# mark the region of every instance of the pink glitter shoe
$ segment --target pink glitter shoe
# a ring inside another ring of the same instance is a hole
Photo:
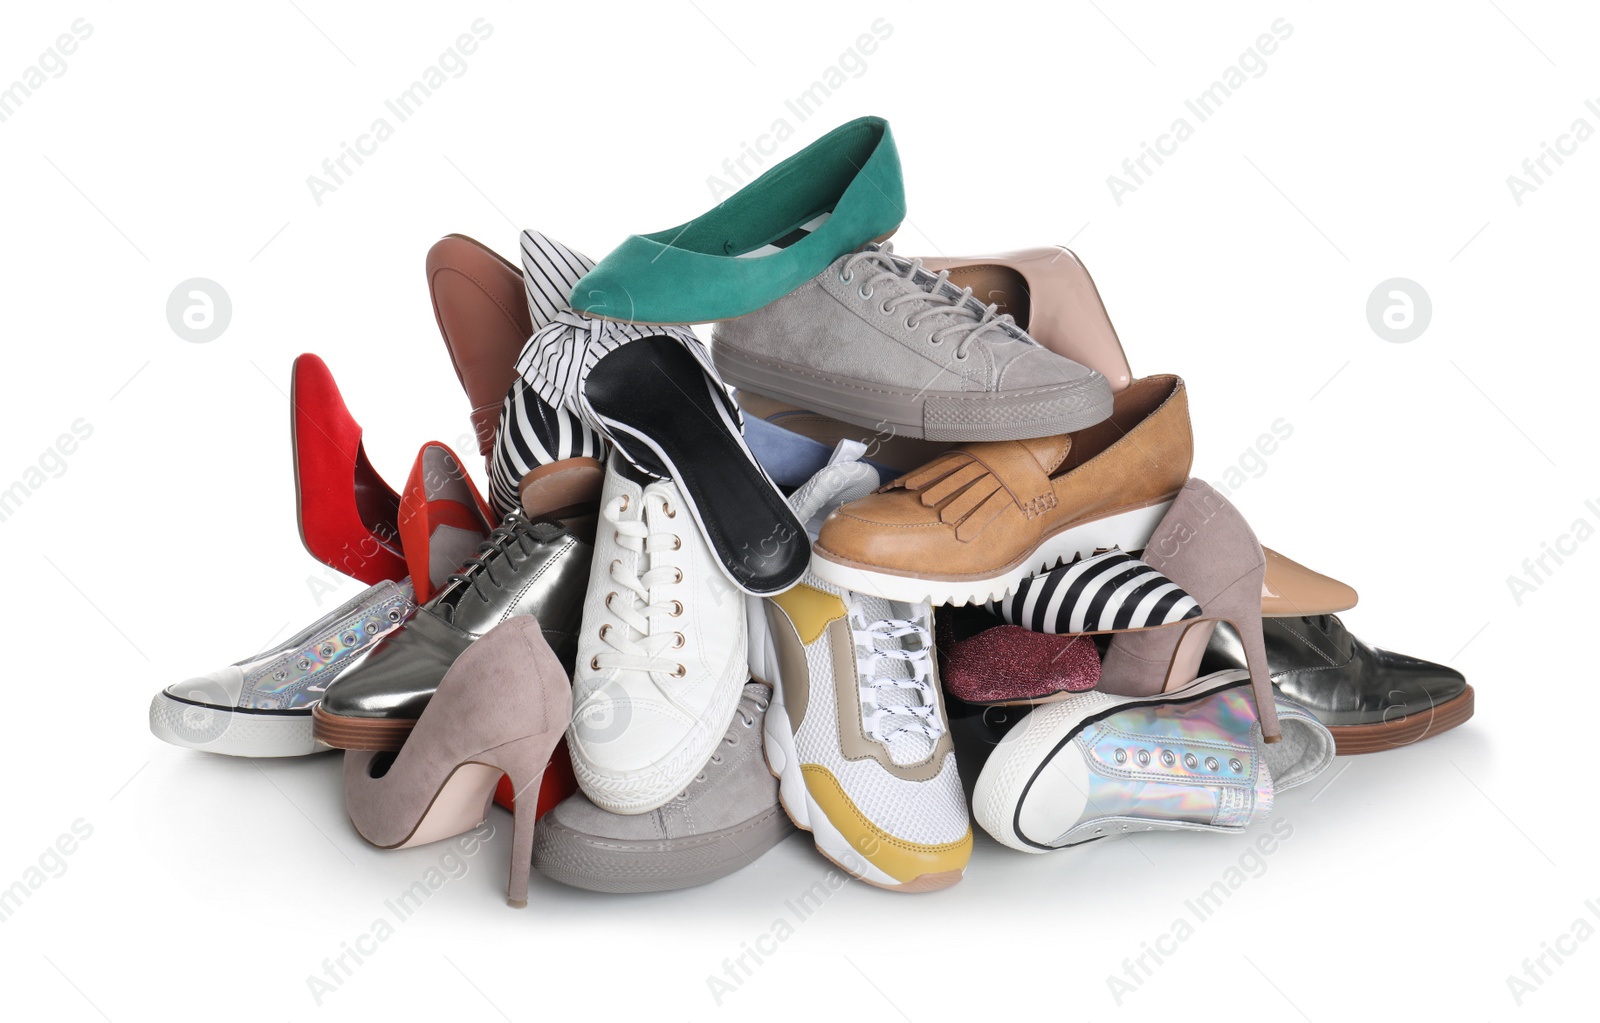
[[[942,679],[947,693],[966,703],[1003,706],[1054,702],[1095,687],[1100,677],[1100,658],[1092,638],[1080,635],[1056,635],[1033,632],[1014,625],[1000,625],[959,641],[947,615],[940,615],[938,633]]]

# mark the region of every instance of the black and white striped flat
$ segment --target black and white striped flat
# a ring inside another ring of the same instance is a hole
[[[1156,569],[1116,548],[1026,579],[1006,598],[986,605],[1007,622],[1036,632],[1058,634],[1107,633],[1154,628],[1201,616],[1202,608],[1192,596]]]

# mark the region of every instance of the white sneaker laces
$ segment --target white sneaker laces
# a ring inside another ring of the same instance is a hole
[[[868,623],[852,612],[851,627],[857,649],[858,669],[865,684],[861,688],[863,727],[868,735],[887,746],[900,733],[919,734],[934,742],[945,732],[934,690],[932,658],[933,644],[929,630],[919,623],[904,619],[877,620]]]
[[[948,280],[949,270],[939,270],[932,282],[918,283],[917,278],[922,269],[920,258],[907,259],[893,254],[892,245],[870,246],[849,256],[838,273],[839,282],[849,284],[855,279],[858,266],[867,275],[860,285],[858,293],[863,300],[873,298],[875,284],[899,282],[900,293],[887,296],[878,308],[887,315],[902,305],[911,307],[904,325],[913,330],[929,317],[942,316],[957,320],[934,331],[928,340],[938,346],[948,337],[958,337],[954,358],[965,361],[968,348],[982,335],[1003,325],[1013,325],[1015,320],[1008,314],[997,314],[997,304],[984,305],[975,300],[970,286],[956,292]]]
[[[612,498],[602,510],[603,519],[614,528],[617,545],[637,555],[633,558],[613,560],[609,568],[610,579],[621,589],[608,595],[606,605],[614,621],[601,625],[600,638],[610,649],[595,655],[590,666],[596,670],[621,670],[664,674],[673,678],[682,678],[687,668],[666,652],[684,646],[683,632],[657,630],[661,617],[681,617],[684,609],[680,601],[659,599],[661,588],[682,582],[682,572],[672,565],[655,565],[642,573],[637,570],[640,562],[657,553],[681,548],[681,537],[664,524],[664,519],[676,518],[677,512],[663,496],[645,495],[646,506],[639,519],[622,519],[630,500],[626,494]]]

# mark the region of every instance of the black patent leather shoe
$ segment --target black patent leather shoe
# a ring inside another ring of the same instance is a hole
[[[513,616],[533,615],[568,676],[572,670],[594,548],[558,524],[530,521],[515,513],[478,548],[478,552],[402,627],[390,633],[341,676],[312,711],[313,738],[336,749],[399,750],[456,658],[497,624]]]
[[[1351,634],[1336,614],[1263,619],[1267,658],[1273,680],[1282,693],[1309,709],[1334,734],[1338,755],[1375,752],[1407,745],[1454,728],[1469,719],[1474,711],[1474,693],[1462,674],[1446,666],[1372,647]],[[1216,629],[1202,665],[1202,673],[1244,666],[1242,647],[1231,630]]]

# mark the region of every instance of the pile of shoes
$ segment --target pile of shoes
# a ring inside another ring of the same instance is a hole
[[[843,872],[884,889],[924,893],[959,882],[971,860],[974,820],[1001,844],[1031,854],[1142,830],[1241,832],[1269,814],[1277,794],[1315,778],[1336,756],[1401,747],[1469,719],[1474,693],[1457,671],[1362,644],[1337,617],[1357,603],[1353,589],[1262,546],[1237,508],[1191,472],[1189,393],[1175,374],[1134,377],[1090,276],[1073,252],[1055,247],[969,258],[907,259],[886,242],[905,217],[900,164],[888,123],[868,116],[839,127],[694,221],[627,241],[598,263],[535,230],[520,235],[520,267],[461,234],[436,242],[425,261],[437,322],[468,400],[489,496],[446,444],[425,443],[399,492],[381,477],[324,361],[307,353],[293,365],[291,421],[300,534],[310,554],[370,587],[277,647],[156,694],[150,729],[172,744],[233,756],[282,757],[344,749],[345,804],[356,831],[382,849],[436,842],[477,827],[497,800],[514,814],[509,899],[525,903],[531,869],[566,885],[606,892],[662,891],[707,883],[740,869],[800,828]],[[709,347],[689,326],[711,323]]]

